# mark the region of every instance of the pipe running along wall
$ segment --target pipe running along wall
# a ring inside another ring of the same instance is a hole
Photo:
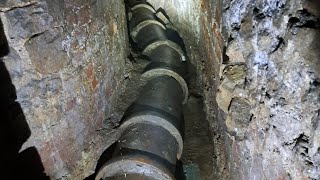
[[[139,97],[127,110],[121,121],[119,130],[121,135],[114,153],[112,159],[104,164],[97,174],[96,179],[175,179],[176,160],[180,159],[183,149],[183,139],[181,133],[181,129],[183,118],[182,109],[183,103],[186,103],[188,95],[188,88],[185,80],[186,70],[186,57],[181,38],[165,15],[161,12],[156,12],[154,8],[144,0],[127,0],[130,36],[143,55],[147,56],[150,60],[142,75],[147,81]]]

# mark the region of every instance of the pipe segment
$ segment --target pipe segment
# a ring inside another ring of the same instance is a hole
[[[176,162],[180,159],[183,151],[183,137],[181,132],[183,127],[183,114],[182,112],[183,104],[187,102],[188,94],[188,87],[185,80],[186,74],[186,57],[181,38],[177,32],[170,27],[166,27],[155,14],[156,12],[153,7],[144,0],[127,0],[126,2],[130,12],[129,29],[130,35],[133,41],[139,48],[142,54],[146,55],[151,60],[144,70],[142,76],[147,81],[137,99],[129,106],[121,120],[119,130],[120,136],[115,150],[110,161],[106,162],[98,172],[96,179],[142,179],[171,180],[175,179]]]

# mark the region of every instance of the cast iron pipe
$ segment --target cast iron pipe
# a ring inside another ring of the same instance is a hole
[[[183,103],[187,102],[188,92],[188,88],[185,80],[186,70],[186,57],[182,46],[178,41],[180,38],[179,34],[158,18],[155,14],[156,12],[153,7],[144,0],[128,0],[127,5],[129,9],[129,27],[130,35],[133,41],[140,49],[142,54],[148,56],[151,61],[144,71],[142,76],[147,82],[138,98],[127,110],[121,121],[119,130],[121,134],[115,151],[111,160],[104,164],[97,174],[96,179],[157,179],[161,180],[166,179],[175,179],[175,169],[177,160],[181,158],[183,147],[183,140],[181,132],[183,118],[182,109]]]

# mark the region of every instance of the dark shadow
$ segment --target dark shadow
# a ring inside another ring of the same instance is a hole
[[[132,7],[138,4],[144,3],[148,3],[147,2],[146,0],[125,0],[125,4],[130,7]]]
[[[114,143],[103,152],[98,161],[95,171],[95,173],[85,178],[84,180],[95,180],[95,178],[100,168],[108,161],[112,158],[112,154],[113,155],[117,145],[117,142]]]
[[[164,9],[160,7],[161,8],[157,9],[156,13],[162,13],[163,15],[163,17],[164,15],[166,19],[172,24],[173,24],[171,20],[170,19],[170,18]],[[166,24],[164,22],[161,23]]]
[[[183,168],[183,164],[181,160],[178,160],[176,165],[175,178],[178,180],[186,180],[186,176]]]
[[[35,147],[30,147],[20,152],[19,152],[22,146],[27,140],[30,137],[31,133],[30,129],[26,121],[24,114],[20,105],[16,100],[17,99],[15,87],[12,83],[9,73],[3,61],[3,57],[9,54],[9,47],[4,31],[2,23],[0,18],[0,140],[1,144],[0,157],[0,179],[6,179],[10,180],[21,179],[49,179],[44,172],[44,168],[41,161],[40,155]]]
[[[98,172],[101,167],[108,161],[111,159],[116,148],[117,144],[117,142],[114,143],[103,152],[98,161],[95,171]]]

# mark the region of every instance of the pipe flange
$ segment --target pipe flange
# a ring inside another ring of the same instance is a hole
[[[161,22],[154,20],[146,20],[144,21],[143,21],[136,26],[132,29],[130,34],[132,38],[135,42],[136,38],[136,36],[137,36],[140,30],[149,25],[154,24],[159,26],[165,30],[166,30],[166,28]]]
[[[134,116],[126,120],[119,128],[120,132],[122,132],[133,125],[138,124],[148,124],[160,127],[168,131],[175,139],[178,145],[177,154],[177,159],[180,159],[183,151],[183,140],[181,135],[178,129],[172,124],[167,120],[161,117],[154,115],[147,114],[144,114],[140,115]]]
[[[132,11],[134,11],[140,8],[144,8],[149,10],[153,13],[155,14],[156,12],[152,6],[147,4],[138,4],[131,8]]]
[[[164,68],[154,68],[156,69],[151,69],[147,71],[142,74],[142,77],[147,79],[148,80],[157,77],[166,75],[174,78],[180,85],[183,91],[184,96],[183,103],[184,104],[186,104],[188,99],[188,86],[185,80],[177,73],[172,70]]]
[[[145,56],[150,56],[153,50],[160,46],[164,45],[168,46],[176,51],[180,54],[181,60],[182,61],[186,61],[186,57],[183,51],[179,45],[174,42],[170,40],[161,40],[154,42],[150,44],[144,49],[142,54],[147,55]]]
[[[104,179],[108,179],[115,176],[136,174],[141,175],[158,180],[173,180],[175,179],[171,172],[170,172],[165,168],[159,164],[155,161],[145,156],[141,155],[128,155],[126,156],[121,156],[106,164],[100,169],[95,178],[97,180]]]

